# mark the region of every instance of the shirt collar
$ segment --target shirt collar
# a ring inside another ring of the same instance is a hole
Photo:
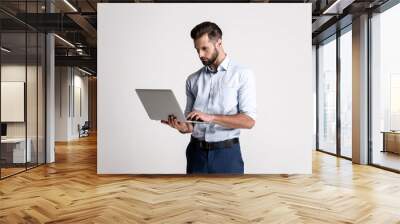
[[[223,71],[227,71],[229,66],[230,58],[229,59],[227,55],[217,68],[217,72],[223,70]],[[217,73],[216,72],[212,70],[210,66],[206,66],[207,73],[208,72],[213,73]]]

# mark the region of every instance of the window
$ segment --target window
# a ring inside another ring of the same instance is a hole
[[[398,25],[400,21],[400,5],[397,5],[381,13],[373,15],[371,19],[371,38],[372,42],[371,57],[372,61],[371,82],[371,125],[372,149],[371,158],[373,164],[397,170],[400,170],[400,83],[400,65],[399,61],[400,55],[400,33],[398,29]]]
[[[326,42],[318,47],[318,109],[318,149],[332,153],[336,153],[336,83],[336,40],[334,36],[331,40]]]
[[[352,37],[351,26],[350,26],[344,30],[340,37],[340,123],[340,144],[341,142],[340,152],[341,156],[352,158]]]

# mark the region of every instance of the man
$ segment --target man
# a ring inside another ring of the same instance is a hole
[[[228,58],[222,46],[222,31],[215,23],[209,22],[204,22],[194,27],[191,32],[191,36],[200,59],[204,66],[199,70],[188,77],[186,81],[186,88],[187,102],[185,114],[189,120],[200,120],[208,123],[202,124],[195,124],[177,121],[173,116],[169,117],[168,121],[160,121],[166,124],[182,133],[191,133],[191,140],[186,150],[187,164],[187,173],[226,173],[243,174],[244,170],[239,141],[240,128],[250,129],[255,125],[256,111],[256,94],[254,78],[252,72],[248,69],[237,64]]]

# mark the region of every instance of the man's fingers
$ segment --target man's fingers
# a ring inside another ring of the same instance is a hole
[[[177,128],[181,126],[181,122],[178,121],[174,115],[169,115],[168,118],[168,120],[161,120],[161,123],[168,125],[173,128],[177,129],[179,129]]]
[[[178,121],[176,117],[172,115],[170,115],[169,117],[168,115],[168,120],[161,120],[161,123],[169,125],[169,126],[178,130],[183,130],[183,129],[186,124],[185,122]]]
[[[161,119],[161,123],[165,124],[166,125],[171,126],[169,122],[170,121],[162,120]]]
[[[176,119],[175,117],[171,115],[170,118],[171,124],[173,128],[177,128]]]
[[[181,122],[179,121],[178,121],[175,117],[174,122],[175,127],[180,127],[181,126]]]
[[[176,129],[178,126],[178,121],[175,119],[173,119],[173,124]]]
[[[168,125],[173,128],[174,128],[171,114],[168,118]]]
[[[195,113],[196,115],[196,111],[193,111],[189,113],[187,117],[192,117]]]
[[[197,113],[196,112],[193,112],[189,113],[189,114],[187,118],[189,120],[193,119],[196,115],[197,117]]]

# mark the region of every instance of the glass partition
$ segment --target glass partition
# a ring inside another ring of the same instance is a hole
[[[45,34],[31,26],[26,23],[19,21],[11,15],[0,11],[0,45],[1,49],[0,60],[0,88],[1,92],[0,103],[1,142],[0,147],[0,177],[1,179],[37,166],[37,165],[45,163],[45,69],[45,62],[46,56],[45,47],[46,43]],[[0,7],[15,10],[16,15],[20,16],[24,13],[43,13],[45,9],[44,6],[45,1],[0,1]]]
[[[1,64],[1,75],[0,79],[1,83],[1,104],[0,108],[1,114],[2,137],[0,146],[2,166],[1,174],[3,178],[25,170],[26,168],[26,162],[31,162],[31,150],[27,151],[26,134],[26,78],[28,68],[26,64],[27,55],[26,40],[26,32],[6,33],[1,33],[1,45],[2,49]]]

